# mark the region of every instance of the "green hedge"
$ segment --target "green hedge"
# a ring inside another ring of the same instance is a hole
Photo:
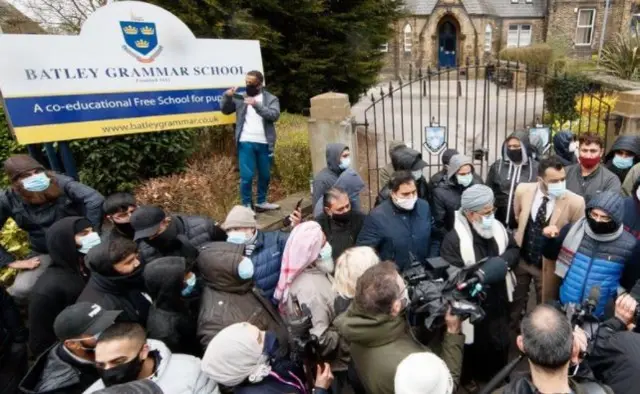
[[[550,45],[542,43],[543,44],[535,44],[527,47],[511,48],[504,48],[499,54],[499,58],[502,60],[518,62],[526,65],[531,70],[541,71],[542,70],[548,68],[552,60],[553,51]]]
[[[307,118],[302,116],[283,113],[280,120],[276,125],[277,133],[277,141],[275,151],[275,166],[274,175],[280,179],[283,187],[287,193],[291,193],[310,189],[309,180],[312,173],[312,168],[307,127]]]
[[[578,95],[589,90],[589,82],[585,77],[578,75],[565,74],[564,76],[551,77],[546,80],[543,89],[544,93],[545,109],[549,116],[548,122],[553,123],[558,122],[563,125],[566,121],[576,119],[579,115],[576,106],[576,99]]]
[[[25,147],[21,146],[14,140],[10,131],[8,125],[3,108],[0,105],[0,164],[4,163],[5,160],[12,155],[18,153],[23,153],[26,151]],[[8,187],[8,180],[2,168],[0,176],[0,188]]]

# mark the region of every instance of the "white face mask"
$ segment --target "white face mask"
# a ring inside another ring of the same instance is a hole
[[[636,196],[640,202],[640,186],[636,191]]]
[[[576,152],[578,148],[579,143],[576,141],[572,141],[569,145],[569,149],[568,147],[569,152]]]
[[[401,198],[393,197],[393,201],[396,206],[402,209],[407,210],[413,210],[417,201],[417,197],[409,198]]]
[[[330,243],[326,242],[319,254],[319,258],[316,262],[316,267],[321,271],[325,273],[332,274],[334,269],[334,262],[332,256],[332,248]]]

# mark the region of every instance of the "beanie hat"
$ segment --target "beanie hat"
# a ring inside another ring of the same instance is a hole
[[[394,380],[395,394],[452,394],[453,390],[453,380],[449,371],[444,361],[434,354],[429,352],[412,353],[404,359],[397,367]]]
[[[257,223],[254,211],[249,208],[239,205],[235,205],[231,210],[227,216],[224,223],[222,225],[223,230],[227,231],[234,228],[257,228]]]
[[[448,165],[450,161],[453,156],[459,153],[457,150],[453,149],[448,149],[444,151],[441,158],[442,162],[444,165]]]
[[[464,211],[473,212],[477,212],[489,205],[494,203],[494,193],[490,187],[482,184],[476,184],[478,185],[473,185],[464,191],[461,196],[461,209]]]
[[[44,170],[44,166],[42,165],[30,156],[28,155],[21,154],[17,155],[14,155],[5,160],[4,165],[4,169],[7,175],[11,181],[14,181],[23,174],[29,171],[37,169]]]

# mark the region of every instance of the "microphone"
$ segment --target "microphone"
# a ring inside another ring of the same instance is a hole
[[[504,280],[507,273],[507,263],[501,257],[492,257],[485,262],[478,270],[476,270],[471,278],[457,285],[456,287],[458,291],[462,290],[477,283],[486,284],[493,284]]]
[[[598,304],[600,298],[601,292],[601,287],[602,286],[598,285],[597,286],[593,286],[590,290],[590,292],[586,302],[587,315],[592,315]]]

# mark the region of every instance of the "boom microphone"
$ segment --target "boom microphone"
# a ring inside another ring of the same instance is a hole
[[[458,291],[462,290],[477,283],[486,284],[494,284],[504,280],[507,273],[507,264],[505,260],[499,257],[492,257],[485,262],[478,270],[474,272],[473,277],[457,285],[456,287]]]

